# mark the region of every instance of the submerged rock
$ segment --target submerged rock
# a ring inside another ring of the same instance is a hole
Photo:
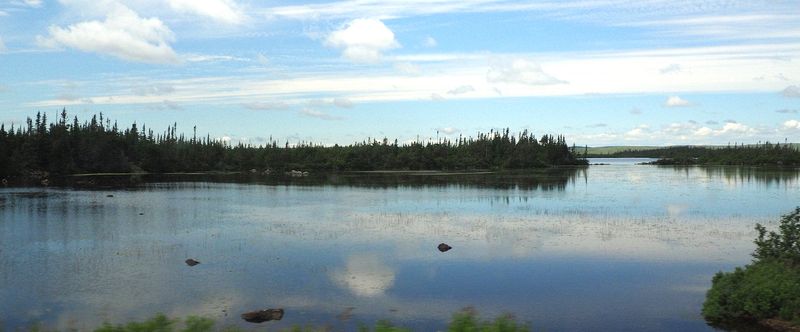
[[[190,258],[185,261],[185,263],[189,266],[194,266],[200,264],[200,262],[196,260]]]
[[[111,194],[107,194],[109,195],[106,195],[106,197],[111,198],[115,196]]]
[[[437,248],[440,252],[444,252],[448,251],[452,249],[452,247],[444,243],[440,243]]]
[[[267,309],[265,310],[255,311],[241,314],[242,319],[248,322],[255,323],[260,323],[272,320],[281,320],[284,314],[284,309]]]

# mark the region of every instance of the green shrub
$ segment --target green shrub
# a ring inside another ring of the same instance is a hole
[[[759,233],[755,242],[757,246],[753,254],[754,263],[727,273],[719,272],[712,278],[712,287],[707,293],[702,311],[704,318],[713,323],[725,323],[735,321],[777,318],[789,321],[800,322],[800,207],[793,212],[782,217],[779,232],[767,232],[764,226],[757,224],[756,229]]]
[[[496,318],[492,321],[481,321],[478,317],[477,313],[474,309],[468,308],[454,314],[448,327],[448,332],[521,332],[530,330],[527,325],[519,325],[514,317],[510,315],[503,315]]]

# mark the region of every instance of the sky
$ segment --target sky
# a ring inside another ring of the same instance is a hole
[[[762,0],[547,0],[525,1],[487,0],[351,0],[347,1],[213,0],[0,0],[0,123],[18,125],[37,112],[45,112],[52,120],[62,108],[84,120],[99,112],[127,127],[134,121],[160,132],[177,122],[178,131],[190,134],[196,125],[199,134],[234,143],[263,144],[271,138],[281,143],[346,144],[385,137],[403,142],[456,138],[503,128],[536,134],[564,134],[568,142],[583,146],[713,144],[800,141],[800,1]]]

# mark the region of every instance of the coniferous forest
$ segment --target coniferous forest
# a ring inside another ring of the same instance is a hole
[[[672,146],[656,149],[634,150],[626,150],[606,155],[602,157],[641,157],[660,158],[651,164],[665,165],[730,165],[753,166],[800,166],[800,150],[788,143],[783,144],[768,142],[748,145],[742,144],[709,147],[703,146]]]
[[[136,123],[127,128],[122,128],[101,114],[81,123],[77,117],[69,118],[65,109],[55,121],[48,121],[46,114],[38,113],[34,119],[28,118],[25,126],[0,127],[0,177],[35,176],[45,173],[59,175],[86,173],[111,173],[148,172],[152,173],[266,170],[280,171],[295,170],[332,171],[521,169],[560,165],[586,165],[585,159],[579,158],[567,144],[563,136],[542,135],[539,139],[526,131],[514,136],[508,129],[501,132],[490,131],[477,137],[460,137],[456,140],[443,139],[436,142],[415,142],[408,144],[398,144],[397,140],[368,140],[345,146],[326,146],[305,142],[279,144],[276,140],[257,146],[243,144],[231,145],[207,136],[197,138],[196,133],[189,137],[178,133],[176,124],[159,133],[143,125],[139,127]]]

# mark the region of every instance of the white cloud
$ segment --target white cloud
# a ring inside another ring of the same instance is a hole
[[[42,0],[23,0],[23,2],[28,6],[37,8],[42,6]]]
[[[717,136],[718,135],[729,133],[751,133],[755,130],[746,125],[739,123],[729,122],[723,125],[722,129],[716,132]]]
[[[194,54],[186,54],[182,59],[188,62],[210,62],[233,61],[240,61],[245,62],[250,61],[250,59],[242,58],[226,55],[216,55]]]
[[[422,73],[421,69],[418,65],[408,62],[398,62],[400,63],[395,63],[394,68],[400,72],[405,74],[414,75],[418,75]]]
[[[170,7],[179,12],[197,15],[207,17],[219,22],[230,24],[239,24],[244,22],[245,16],[234,1],[230,0],[168,0]]]
[[[800,121],[792,119],[792,120],[785,121],[782,126],[786,129],[800,129]]]
[[[523,59],[515,59],[511,60],[495,60],[490,64],[490,68],[486,75],[488,83],[513,83],[529,85],[544,85],[563,84],[568,82],[557,79],[543,71],[541,67],[538,63]]]
[[[667,107],[686,107],[692,105],[690,102],[678,96],[670,96],[665,103],[666,108]]]
[[[713,134],[714,133],[713,129],[704,126],[694,131],[694,134],[698,136],[708,136]]]
[[[638,140],[642,139],[646,137],[650,134],[650,130],[648,125],[642,124],[624,134],[624,139],[627,140]]]
[[[447,94],[455,95],[466,94],[464,93],[474,92],[475,90],[474,86],[468,85],[462,85],[454,89],[448,91]]]
[[[269,58],[264,55],[260,53],[256,56],[255,61],[263,66],[266,66],[270,64]]]
[[[790,98],[800,98],[800,86],[795,85],[792,85],[787,87],[780,93],[785,97]]]
[[[4,17],[9,15],[6,11],[0,10],[0,17]]]
[[[429,36],[424,40],[423,45],[423,46],[431,48],[434,47],[436,47],[438,44],[437,40],[432,37]]]
[[[174,38],[173,32],[159,18],[142,18],[129,8],[117,3],[107,15],[104,21],[93,20],[80,22],[66,27],[50,26],[48,37],[37,36],[37,42],[40,46],[52,48],[65,47],[74,48],[82,51],[110,55],[124,60],[149,63],[179,63],[179,58],[169,44]]]
[[[443,128],[439,128],[436,130],[446,135],[451,135],[462,132],[458,128],[448,127],[441,127]]]
[[[342,120],[343,118],[338,116],[334,116],[327,113],[309,108],[305,108],[301,110],[298,113],[304,116],[320,119],[325,120]]]
[[[342,97],[337,97],[339,98],[334,98],[333,103],[336,106],[342,108],[352,108],[355,106],[352,100]]]
[[[671,73],[680,72],[682,69],[680,65],[678,64],[674,64],[674,63],[659,69],[659,72],[662,74],[667,74]]]
[[[349,22],[339,29],[330,34],[326,40],[326,44],[329,46],[342,49],[342,55],[349,60],[356,62],[376,62],[380,60],[383,52],[400,47],[400,45],[395,38],[394,34],[384,23],[377,19],[356,19]]]
[[[437,93],[433,93],[430,95],[430,99],[434,101],[442,101],[447,100],[444,97]]]
[[[289,108],[288,104],[284,102],[252,102],[248,103],[242,104],[242,108],[243,107],[250,110],[284,110]]]
[[[176,90],[173,86],[164,84],[153,84],[155,85],[143,86],[137,86],[132,88],[132,92],[137,95],[142,96],[159,95],[163,95],[172,93]]]
[[[183,110],[183,107],[179,104],[175,102],[168,100],[164,100],[163,103],[168,109],[175,110]]]

